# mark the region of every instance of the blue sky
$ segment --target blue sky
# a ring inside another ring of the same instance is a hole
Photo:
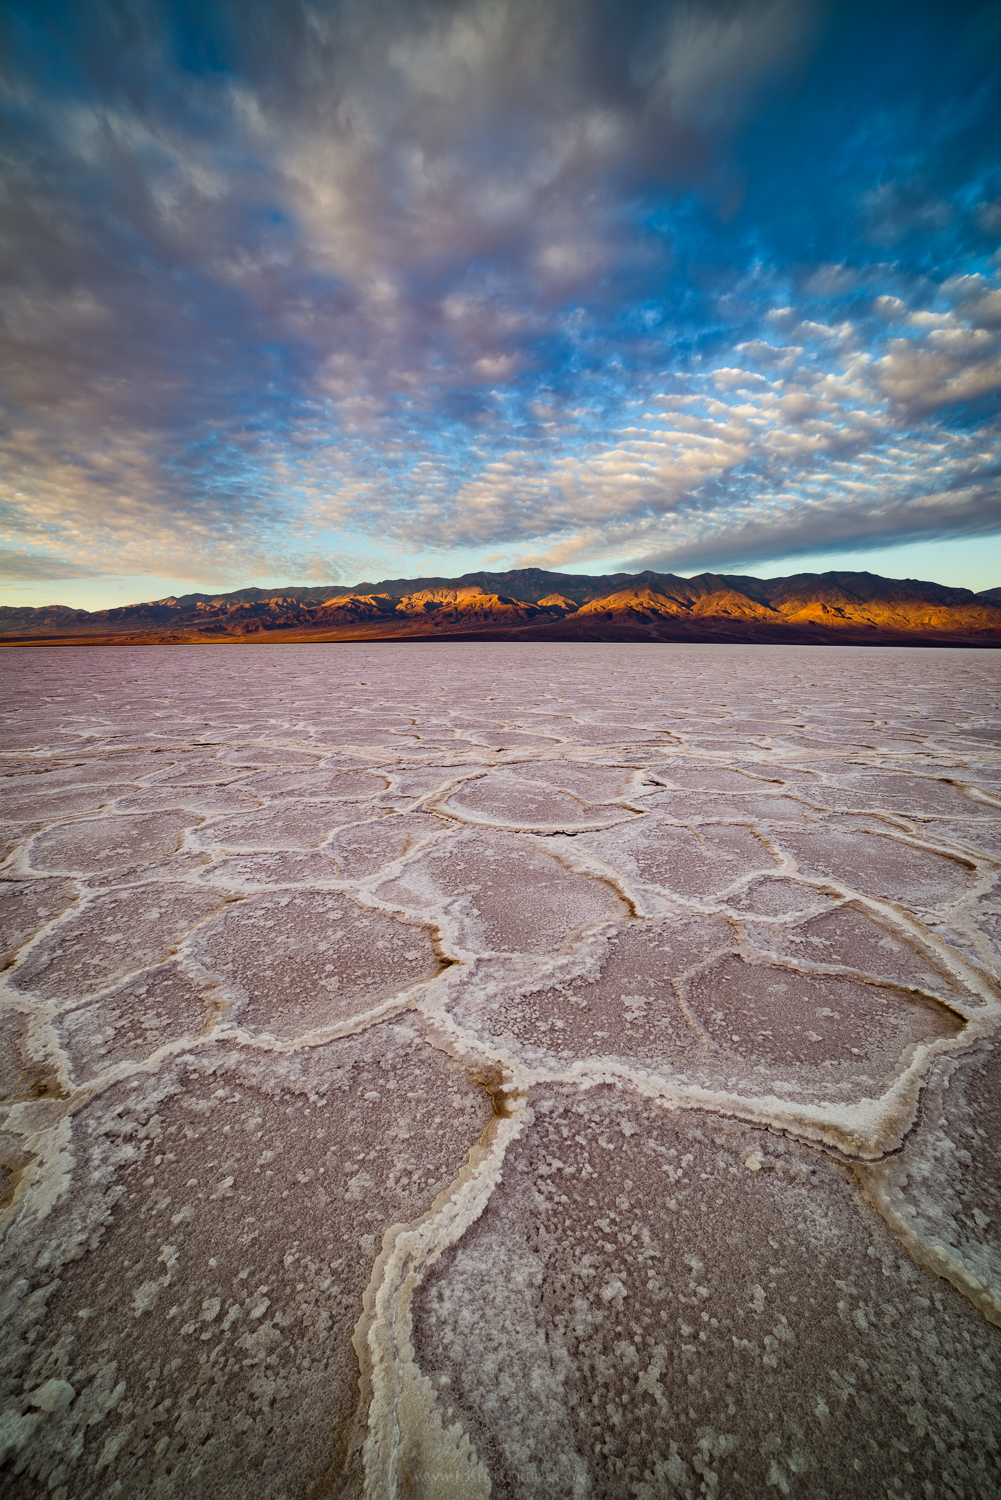
[[[589,0],[357,0],[336,4],[5,1],[0,86],[4,126],[1,333],[2,602],[101,605],[191,589],[334,581],[533,565],[580,573],[639,568],[780,573],[852,567],[984,588],[1001,583],[1001,252],[1001,8],[994,4]]]

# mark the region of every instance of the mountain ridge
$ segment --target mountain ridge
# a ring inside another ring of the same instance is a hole
[[[395,639],[436,637],[545,639],[772,640],[790,643],[955,644],[1001,645],[1001,588],[976,592],[916,579],[890,579],[867,572],[800,573],[773,579],[705,572],[690,578],[647,570],[634,574],[573,575],[532,568],[495,573],[480,569],[453,578],[426,576],[382,581],[188,594],[87,612],[66,606],[0,606],[0,644],[164,643],[247,640]]]

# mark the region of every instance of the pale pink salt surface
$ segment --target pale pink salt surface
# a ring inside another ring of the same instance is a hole
[[[862,1209],[850,1169],[813,1150],[731,1121],[662,1111],[608,1090],[589,1091],[538,1091],[532,1128],[509,1154],[504,1181],[481,1218],[432,1273],[418,1297],[415,1324],[417,1359],[436,1387],[448,1420],[462,1420],[493,1479],[493,1495],[547,1499],[588,1494],[611,1497],[817,1495],[945,1494],[992,1495],[998,1492],[996,1401],[997,1332],[950,1287],[919,1270],[874,1216]]]
[[[836,649],[446,644],[21,651],[0,658],[4,683],[2,978],[4,1312],[0,1348],[0,1478],[13,1496],[390,1494],[592,1496],[1001,1494],[996,1435],[1001,1294],[996,1050],[1000,779],[995,653]]]

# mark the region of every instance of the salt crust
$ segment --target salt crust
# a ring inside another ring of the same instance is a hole
[[[985,717],[994,658],[974,652],[437,643],[431,646],[30,650],[6,655],[5,848],[0,916],[3,1230],[0,1465],[11,1496],[331,1495],[526,1496],[1001,1495],[995,1418],[1001,1289],[997,1052],[1001,767]]]

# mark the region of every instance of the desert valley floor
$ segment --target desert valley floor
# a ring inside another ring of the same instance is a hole
[[[633,1500],[685,1497],[976,1500],[1001,1496],[1001,1147],[998,653],[960,650],[443,642],[26,649],[3,653],[2,1029],[0,1372],[0,1483],[10,1500],[393,1497]]]

